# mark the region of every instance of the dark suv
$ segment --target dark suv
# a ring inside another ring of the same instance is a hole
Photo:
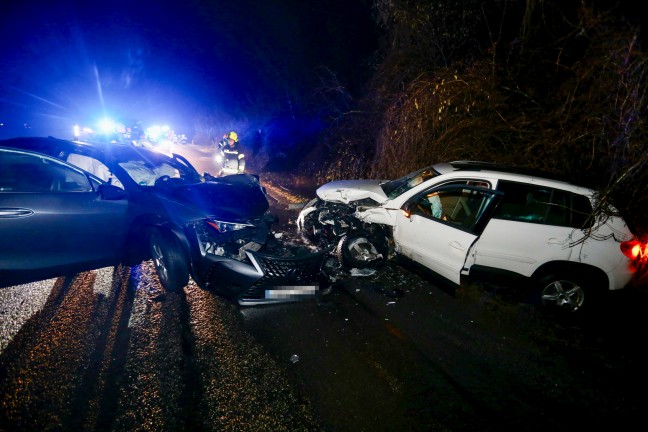
[[[280,244],[270,229],[275,217],[268,213],[269,206],[265,192],[257,176],[244,174],[216,178],[206,174],[201,176],[186,159],[178,155],[168,156],[131,145],[104,143],[88,143],[40,137],[2,140],[0,146],[40,152],[70,163],[97,177],[97,181],[105,182],[125,190],[128,204],[127,242],[124,246],[124,262],[132,265],[152,257],[161,284],[166,290],[174,291],[186,286],[191,275],[200,287],[213,289],[243,305],[300,299],[319,294],[327,279],[321,269],[326,256],[325,252],[315,254]],[[118,229],[107,225],[105,230]]]

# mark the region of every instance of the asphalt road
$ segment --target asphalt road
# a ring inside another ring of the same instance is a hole
[[[449,290],[393,262],[374,273],[339,272],[330,295],[300,303],[242,308],[190,283],[181,293],[163,293],[149,261],[138,266],[106,268],[77,275],[0,290],[0,430],[158,431],[163,430],[302,431],[434,431],[567,430],[591,428],[634,429],[643,419],[648,379],[644,358],[646,297],[643,292],[632,290],[612,294],[603,308],[578,317],[554,315],[526,302],[519,291],[469,283],[458,290]],[[299,199],[276,184],[268,184],[273,210],[280,215],[280,229],[286,241],[299,241],[293,230]],[[209,163],[209,155],[200,153],[191,160],[197,165]]]

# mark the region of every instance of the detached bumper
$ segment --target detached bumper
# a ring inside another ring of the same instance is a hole
[[[327,251],[320,252],[300,257],[286,258],[274,256],[246,250],[248,261],[239,261],[232,259],[210,256],[205,258],[211,261],[207,264],[203,281],[206,286],[215,290],[242,305],[248,306],[262,304],[297,301],[315,297],[327,293],[330,289],[329,279],[323,271],[323,267],[328,255]]]

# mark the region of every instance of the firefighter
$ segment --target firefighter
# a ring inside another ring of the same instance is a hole
[[[225,174],[243,173],[245,169],[245,155],[241,150],[238,141],[238,135],[234,130],[223,136],[223,140],[219,144],[220,151],[222,152],[224,160],[224,168],[223,170]]]

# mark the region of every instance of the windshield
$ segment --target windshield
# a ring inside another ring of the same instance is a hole
[[[440,174],[434,170],[431,166],[429,166],[410,173],[400,178],[382,183],[381,187],[390,200],[397,197],[418,185]]]
[[[155,186],[158,180],[163,181],[165,185],[176,185],[197,183],[202,181],[200,176],[189,163],[175,158],[159,157],[150,157],[144,158],[139,155],[130,155],[130,157],[123,158],[118,163],[121,168],[127,173],[134,182],[141,186]]]

